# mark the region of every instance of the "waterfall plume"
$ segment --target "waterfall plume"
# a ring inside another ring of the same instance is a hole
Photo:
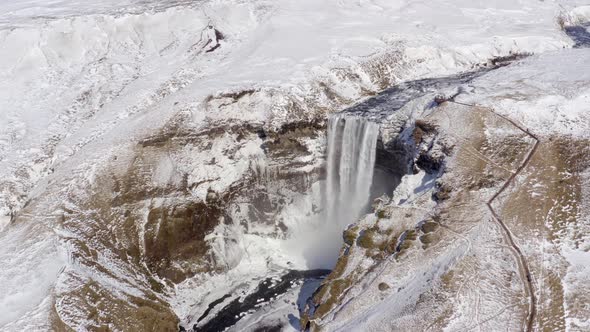
[[[342,114],[336,114],[329,119],[328,134],[327,176],[326,193],[326,213],[327,221],[337,227],[341,228],[352,222],[359,217],[369,202],[375,162],[377,142],[379,131],[379,125],[364,118],[356,116],[349,116]]]

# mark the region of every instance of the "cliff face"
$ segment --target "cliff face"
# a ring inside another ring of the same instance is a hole
[[[70,326],[77,324],[81,315],[92,314],[92,325],[97,328],[121,324],[126,321],[133,325],[160,330],[175,330],[178,320],[168,305],[175,286],[189,279],[212,274],[223,274],[237,267],[249,252],[243,249],[256,241],[247,241],[248,236],[258,239],[283,239],[288,235],[290,219],[283,217],[285,206],[307,203],[303,196],[312,197],[312,184],[317,182],[321,174],[322,136],[322,123],[295,123],[278,131],[268,131],[244,124],[207,129],[203,132],[194,132],[182,126],[182,118],[172,122],[158,133],[139,142],[130,155],[111,158],[109,165],[96,175],[96,179],[85,195],[71,198],[77,209],[64,209],[60,222],[63,231],[73,235],[65,240],[69,246],[75,268],[66,269],[60,277],[64,291],[57,294],[56,301],[60,319]],[[113,317],[124,317],[119,323]],[[310,197],[308,209],[313,211]]]

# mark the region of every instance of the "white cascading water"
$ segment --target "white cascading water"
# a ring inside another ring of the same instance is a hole
[[[340,114],[335,114],[329,118],[328,131],[327,180],[323,196],[324,212],[297,230],[287,248],[291,254],[300,250],[309,269],[320,268],[333,268],[339,255],[339,251],[342,246],[342,232],[347,225],[356,221],[364,211],[369,202],[375,162],[379,125],[362,117]]]
[[[339,114],[330,117],[328,127],[328,146],[327,169],[326,204],[327,221],[340,231],[347,225],[359,217],[369,202],[375,162],[377,142],[379,131],[379,125],[362,117]]]

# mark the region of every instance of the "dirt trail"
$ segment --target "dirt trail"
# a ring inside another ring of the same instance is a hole
[[[485,110],[505,120],[536,141],[527,156],[517,169],[507,180],[502,186],[490,199],[486,204],[492,214],[494,219],[501,227],[504,231],[504,238],[511,246],[519,263],[521,276],[529,297],[529,311],[526,326],[526,332],[532,332],[534,321],[536,317],[536,304],[537,300],[535,295],[535,291],[529,266],[528,261],[515,241],[512,233],[500,216],[495,210],[492,205],[495,200],[513,183],[515,179],[529,163],[538,148],[540,142],[538,138],[520,125],[514,121],[503,115],[499,114],[492,109],[482,106],[463,103],[452,100],[448,102],[471,107],[477,107]]]

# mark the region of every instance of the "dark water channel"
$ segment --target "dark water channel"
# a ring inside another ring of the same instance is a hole
[[[564,29],[566,33],[575,43],[574,48],[585,48],[590,47],[590,22],[582,25],[577,26],[565,27]]]
[[[260,282],[257,288],[254,292],[243,297],[237,297],[227,304],[211,318],[201,325],[200,322],[206,319],[211,310],[216,306],[222,303],[233,295],[228,294],[217,300],[212,302],[204,313],[199,319],[197,324],[192,327],[192,331],[199,332],[220,332],[236,324],[242,318],[243,314],[259,309],[260,303],[268,303],[285,293],[290,289],[296,286],[299,282],[311,279],[318,279],[323,278],[331,272],[330,270],[309,270],[305,271],[291,270],[282,276],[277,278],[267,278]]]

